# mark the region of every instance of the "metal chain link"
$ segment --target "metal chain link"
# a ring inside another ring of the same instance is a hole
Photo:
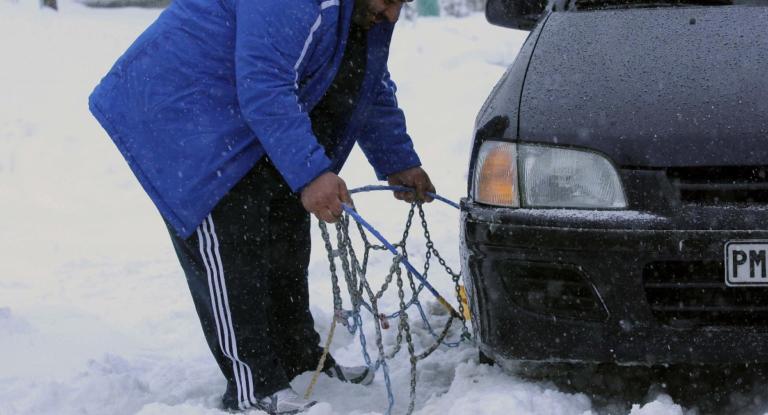
[[[329,261],[333,296],[334,317],[352,333],[358,332],[363,353],[366,364],[374,370],[383,369],[388,396],[389,406],[387,414],[391,413],[394,403],[387,361],[392,359],[400,352],[404,339],[408,351],[410,363],[410,401],[406,413],[411,415],[415,406],[417,383],[417,362],[425,359],[444,344],[455,318],[451,315],[439,335],[435,334],[425,316],[418,298],[424,287],[423,282],[417,286],[411,271],[405,271],[411,293],[410,299],[406,301],[405,285],[402,269],[402,261],[408,257],[407,244],[414,216],[417,209],[426,242],[426,248],[423,277],[426,278],[430,269],[430,261],[434,257],[451,278],[454,284],[460,315],[465,316],[460,285],[461,275],[454,272],[446,263],[434,245],[429,231],[425,214],[421,204],[412,203],[406,221],[401,240],[394,244],[399,254],[393,258],[390,268],[378,290],[373,290],[367,277],[370,251],[387,250],[386,246],[370,243],[360,222],[356,226],[363,248],[362,259],[357,255],[350,236],[350,215],[344,214],[335,225],[337,246],[334,248],[325,222],[320,221],[319,225]],[[410,326],[408,310],[413,305],[417,306],[426,326],[435,339],[434,343],[420,353],[416,353]],[[361,311],[364,307],[374,316],[375,340],[378,357],[374,366],[367,350],[367,340],[363,332]],[[387,317],[379,312],[379,302],[388,290],[394,279],[397,290],[399,310],[391,316]],[[387,353],[383,344],[382,325],[389,318],[398,318],[396,339],[393,348]],[[341,267],[349,296],[351,310],[344,310],[335,258],[340,259]],[[462,340],[470,339],[466,323],[462,318]]]
[[[425,239],[428,253],[432,253],[437,259],[439,263],[451,277],[454,283],[455,293],[458,305],[459,305],[459,312],[462,317],[462,338],[469,340],[471,336],[464,317],[466,315],[465,312],[464,302],[462,298],[460,282],[461,278],[461,273],[455,273],[450,266],[448,266],[446,262],[439,252],[434,246],[428,227],[425,212],[420,204],[418,208]]]

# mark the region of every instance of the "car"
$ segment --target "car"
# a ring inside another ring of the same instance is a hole
[[[546,4],[538,0],[488,0],[485,16],[491,24],[531,31],[513,63],[497,83],[477,116],[468,171],[467,195],[461,201],[461,257],[473,325],[482,361],[610,363],[624,365],[719,364],[768,362],[768,54],[768,1],[646,0],[556,0]]]

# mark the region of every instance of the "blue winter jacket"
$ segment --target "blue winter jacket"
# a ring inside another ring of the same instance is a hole
[[[90,109],[118,147],[138,179],[165,218],[183,238],[189,237],[217,203],[266,153],[295,193],[324,172],[339,171],[356,140],[373,166],[379,179],[404,169],[420,165],[395,97],[395,88],[386,66],[393,25],[385,21],[369,29],[367,66],[357,106],[340,132],[336,157],[330,160],[312,132],[309,114],[331,84],[340,65],[350,26],[354,0],[175,0],[131,46],[98,85],[90,97]]]

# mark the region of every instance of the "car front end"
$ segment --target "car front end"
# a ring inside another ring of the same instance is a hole
[[[496,360],[606,362],[633,364],[768,362],[768,158],[768,81],[763,75],[768,57],[768,34],[760,28],[768,17],[767,7],[722,6],[548,13],[533,30],[516,61],[497,86],[479,116],[469,171],[468,196],[462,202],[462,249],[464,274],[481,351]],[[723,22],[739,22],[739,28],[721,26]]]

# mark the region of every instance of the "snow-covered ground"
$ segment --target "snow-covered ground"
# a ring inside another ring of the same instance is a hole
[[[168,414],[223,414],[216,406],[225,385],[204,343],[183,276],[162,221],[106,135],[87,111],[87,97],[94,85],[139,32],[155,18],[159,11],[132,9],[91,10],[68,0],[61,1],[59,13],[38,10],[36,0],[0,1],[0,241],[0,415],[33,414],[161,415]],[[480,14],[464,19],[425,19],[400,24],[392,47],[391,70],[400,87],[399,97],[417,148],[441,195],[457,201],[465,191],[467,159],[474,116],[489,90],[515,56],[527,33],[491,27]],[[552,383],[528,381],[494,367],[477,364],[476,350],[468,345],[452,349],[442,348],[419,366],[417,414],[568,414],[625,413],[651,415],[691,413],[664,394],[654,394],[610,408],[593,401],[587,394],[561,392]],[[387,403],[382,376],[370,388],[346,385],[321,377],[313,397],[324,403],[310,411],[315,415],[384,413]],[[310,283],[314,315],[323,337],[328,330],[332,309],[327,259],[315,227]],[[391,238],[399,234],[407,209],[387,195],[366,194],[355,198],[359,211]],[[435,243],[454,268],[458,269],[458,214],[450,207],[434,204],[427,207]],[[403,355],[390,362],[397,403],[394,414],[407,408],[409,363]],[[374,174],[357,150],[342,173],[350,188],[375,182]],[[361,363],[359,342],[338,330],[332,350],[339,361]],[[382,254],[372,260],[373,274],[384,275],[392,258]],[[450,297],[451,285],[446,276],[432,275],[441,291]],[[429,344],[425,331],[413,322],[418,347]],[[311,379],[305,373],[292,386],[303,391]],[[393,297],[383,303],[392,312]],[[758,397],[746,396],[747,406]],[[392,344],[391,329],[384,341]]]

